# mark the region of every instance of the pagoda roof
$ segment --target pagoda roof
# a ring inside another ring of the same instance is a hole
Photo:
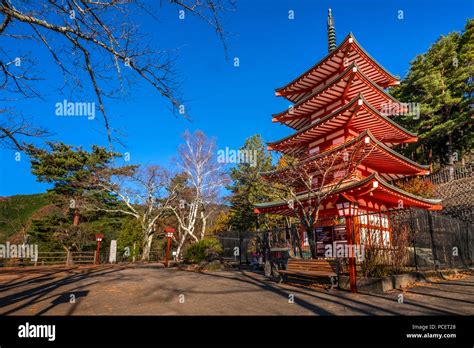
[[[395,151],[383,143],[376,139],[369,129],[355,137],[339,145],[320,153],[308,157],[295,165],[298,166],[311,165],[311,162],[333,155],[335,153],[340,152],[358,143],[366,140],[367,136],[370,140],[367,146],[372,146],[371,150],[365,154],[365,158],[362,158],[361,164],[379,173],[384,178],[389,181],[415,175],[426,175],[430,173],[429,166],[419,164],[404,156]],[[262,172],[261,175],[268,178],[275,175],[285,172],[289,168],[283,168],[278,170],[267,172]]]
[[[441,199],[430,199],[417,196],[388,183],[381,178],[376,172],[369,176],[359,181],[346,182],[341,184],[341,186],[333,190],[330,194],[323,202],[330,200],[338,194],[343,193],[348,194],[356,199],[364,199],[369,195],[370,199],[387,205],[398,206],[401,199],[405,208],[412,207],[422,208],[430,210],[442,210]],[[283,199],[278,201],[258,203],[253,206],[256,213],[268,213],[292,216],[295,216],[295,211],[289,207],[288,202]],[[296,197],[296,200],[305,204],[311,203],[310,200],[317,197],[311,193],[305,193]],[[325,190],[331,190],[330,187]]]
[[[342,71],[349,61],[349,63],[356,62],[364,73],[377,84],[383,88],[393,85],[399,84],[399,77],[393,75],[384,68],[372,57],[367,53],[357,41],[352,33],[349,33],[339,46],[332,51],[308,70],[286,85],[276,89],[276,95],[284,97],[293,102],[297,102],[307,96],[315,86],[326,83],[328,79]]]
[[[362,94],[368,103],[373,107],[380,110],[390,105],[401,105],[401,103],[378,86],[363,73],[355,63],[352,63],[335,79],[314,91],[306,97],[290,108],[280,113],[274,115],[273,121],[277,121],[295,129],[300,129],[307,126],[311,123],[311,115],[321,109],[324,109],[328,105],[338,101],[346,99],[351,100],[357,95]]]
[[[416,142],[418,139],[415,133],[409,131],[381,113],[369,104],[360,93],[348,103],[327,115],[300,129],[295,133],[276,141],[268,143],[269,149],[279,151],[288,154],[293,154],[307,149],[308,143],[316,140],[337,130],[348,126],[355,131],[359,133],[369,129],[376,138],[388,145],[409,142]]]

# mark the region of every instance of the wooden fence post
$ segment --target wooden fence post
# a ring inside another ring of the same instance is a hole
[[[70,250],[68,248],[66,256],[66,266],[71,266],[72,262],[72,254]]]
[[[433,225],[433,218],[431,214],[431,211],[427,210],[426,211],[426,215],[427,213],[429,231],[431,242],[433,258],[435,269],[436,271],[439,267],[439,262],[436,245],[434,236]]]

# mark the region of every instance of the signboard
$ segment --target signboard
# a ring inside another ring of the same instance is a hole
[[[334,243],[333,242],[333,227],[331,226],[322,226],[324,227],[320,227],[316,228],[316,234],[317,238],[316,251],[318,256],[323,257],[325,256],[325,245]]]
[[[334,227],[334,240],[337,241],[344,241],[347,239],[346,236],[346,226],[344,225],[337,225],[335,226]]]
[[[332,226],[323,226],[325,227],[321,227],[317,228],[317,241],[325,244],[332,243],[333,239],[333,231]]]
[[[117,259],[116,260],[117,252],[117,241],[115,240],[111,240],[110,247],[109,259],[109,263],[116,263]]]

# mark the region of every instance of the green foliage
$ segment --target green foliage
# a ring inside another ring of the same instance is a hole
[[[221,209],[218,213],[215,219],[212,224],[208,227],[207,232],[210,234],[217,233],[230,230],[230,220],[231,216],[229,211],[227,210],[229,209]]]
[[[113,158],[122,156],[118,153],[110,153],[106,148],[93,145],[90,152],[84,150],[80,147],[75,148],[61,142],[53,143],[48,141],[49,150],[36,148],[32,146],[28,147],[27,152],[31,159],[32,174],[36,176],[38,181],[42,182],[53,183],[54,187],[50,190],[58,194],[66,196],[79,196],[89,188],[91,176],[98,173],[112,163]]]
[[[130,259],[134,256],[138,256],[140,252],[143,241],[143,233],[139,222],[135,219],[128,217],[123,220],[117,240],[117,247],[118,253],[124,253],[126,247],[128,247],[130,251]],[[137,246],[133,249],[134,244]]]
[[[402,102],[420,103],[420,119],[408,115],[396,120],[402,125],[418,134],[420,141],[416,144],[409,145],[403,151],[414,159],[440,163],[441,165],[449,163],[449,152],[458,152],[459,160],[473,149],[474,130],[469,105],[472,101],[472,80],[474,65],[473,57],[474,37],[474,19],[469,19],[462,34],[452,33],[441,37],[430,47],[426,53],[418,55],[411,63],[410,70],[400,86],[392,89],[392,94]],[[451,143],[451,150],[446,146]]]
[[[216,239],[210,238],[205,238],[189,246],[188,246],[184,253],[184,261],[196,263],[203,261],[211,261],[217,258],[222,254],[223,250],[222,246]]]
[[[249,163],[240,163],[230,170],[229,176],[232,180],[232,184],[227,187],[231,192],[229,199],[231,204],[229,224],[232,229],[245,230],[255,230],[257,220],[257,216],[254,212],[254,204],[271,200],[275,198],[270,188],[263,180],[259,172],[273,171],[272,155],[268,152],[261,136],[258,134],[247,139],[240,150],[255,151],[256,164],[254,167]]]
[[[69,216],[59,209],[56,208],[47,214],[37,219],[32,220],[31,226],[28,231],[31,238],[30,242],[38,244],[41,251],[48,251],[71,250],[79,251],[86,250],[93,250],[95,246],[94,230],[90,224],[84,223],[77,225],[73,225]]]
[[[53,205],[49,205],[40,212],[36,213],[26,231],[31,237],[31,242],[38,244],[41,251],[60,251],[71,248],[75,250],[94,250],[96,245],[95,238],[95,234],[100,233],[105,235],[104,241],[108,242],[113,239],[117,239],[117,235],[125,217],[115,214],[100,212],[89,212],[84,214],[82,221],[79,225],[75,226],[72,223],[72,216],[69,209],[62,209]]]
[[[107,178],[115,172],[120,171],[124,173],[128,173],[136,168],[135,166],[128,166],[117,168],[111,168],[114,158],[121,157],[121,153],[111,153],[105,148],[94,145],[93,144],[90,151],[83,150],[81,147],[75,147],[59,142],[54,143],[48,142],[49,149],[40,149],[30,145],[26,150],[31,159],[31,172],[36,176],[38,181],[50,183],[54,184],[52,188],[48,190],[55,204],[63,208],[69,207],[74,209],[77,217],[85,202],[94,202],[100,204],[115,203],[115,198],[106,193],[102,190],[97,189],[97,180]]]
[[[60,231],[65,229],[71,225],[71,220],[62,213],[59,209],[55,209],[54,211],[37,219],[32,220],[28,233],[31,237],[30,243],[38,244],[39,250],[42,251],[64,251],[64,247],[59,240],[55,238],[55,234]]]

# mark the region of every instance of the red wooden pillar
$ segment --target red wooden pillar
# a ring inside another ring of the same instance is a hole
[[[350,216],[346,216],[346,225],[347,243],[349,246],[349,266],[350,288],[351,293],[357,293],[356,278],[356,266],[354,254],[354,249],[353,226],[353,218]]]

